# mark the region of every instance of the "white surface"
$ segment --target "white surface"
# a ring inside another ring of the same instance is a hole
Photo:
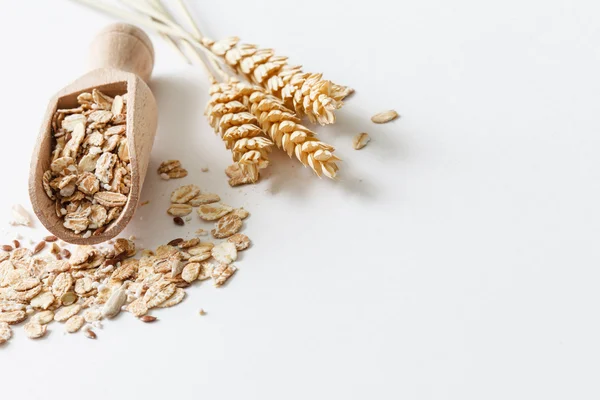
[[[198,183],[203,189],[221,193],[227,203],[248,208],[252,214],[245,227],[254,244],[238,264],[240,270],[229,286],[218,291],[206,283],[193,289],[184,304],[156,314],[161,322],[146,326],[127,315],[106,324],[95,342],[80,335],[64,336],[56,324],[46,340],[30,342],[18,328],[15,339],[0,350],[0,397],[10,399],[120,398],[235,399],[597,399],[600,350],[599,304],[600,150],[600,29],[597,23],[597,1],[404,1],[391,8],[386,0],[350,3],[316,0],[300,2],[227,0],[193,4],[206,33],[217,38],[233,34],[290,56],[291,60],[358,90],[340,113],[336,126],[316,129],[344,158],[340,183],[320,180],[283,155],[274,156],[270,174],[259,186],[230,190],[222,173],[229,156],[202,116],[208,84],[201,70],[190,68],[154,35],[157,58],[153,88],[160,107],[160,125],[143,199],[152,199],[128,229],[150,247],[182,234],[164,214],[171,189],[182,183]],[[0,39],[3,56],[0,78],[3,144],[0,148],[0,168],[4,171],[0,212],[7,215],[10,203],[27,203],[28,158],[48,99],[53,93],[85,71],[85,50],[94,33],[113,19],[68,2],[4,0]],[[163,182],[152,172],[162,159],[180,158],[192,173],[184,181]],[[393,107],[403,116],[389,125],[375,126],[368,119],[374,113]],[[368,131],[374,140],[360,153],[351,149],[351,138],[360,131]],[[38,239],[45,231],[21,229],[22,234]],[[198,317],[201,306],[209,315]]]

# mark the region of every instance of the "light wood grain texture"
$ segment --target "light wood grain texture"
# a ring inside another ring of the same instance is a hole
[[[50,101],[43,121],[32,157],[29,180],[29,193],[34,212],[45,227],[56,236],[67,242],[77,244],[90,244],[101,243],[114,237],[122,231],[134,215],[146,173],[157,126],[157,108],[155,99],[142,77],[147,80],[150,76],[154,61],[154,52],[150,40],[144,32],[133,26],[119,23],[111,25],[100,32],[93,42],[90,51],[90,64],[96,68],[73,82],[55,95]],[[90,92],[94,87],[111,97],[120,94],[128,93],[127,112],[127,139],[129,147],[132,176],[131,188],[126,205],[118,218],[110,224],[102,234],[85,239],[64,227],[63,220],[57,217],[53,201],[46,196],[42,184],[42,174],[49,168],[53,142],[51,128],[52,116],[58,108],[72,108],[77,106],[77,96],[84,92]]]

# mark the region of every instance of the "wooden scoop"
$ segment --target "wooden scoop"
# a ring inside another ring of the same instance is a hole
[[[34,212],[45,227],[54,235],[67,242],[77,244],[94,244],[103,242],[116,236],[122,231],[134,215],[147,169],[157,125],[157,108],[155,99],[145,81],[149,80],[154,64],[154,51],[151,41],[143,31],[136,27],[126,24],[118,23],[109,26],[100,32],[93,41],[90,51],[90,63],[93,70],[75,81],[56,94],[51,100],[46,112],[32,157],[29,180],[29,193]],[[78,107],[77,96],[84,92],[90,92],[95,88],[112,97],[127,93],[127,107],[126,136],[129,149],[131,170],[131,186],[128,200],[119,217],[108,225],[103,233],[88,238],[84,238],[63,226],[63,220],[57,216],[54,201],[47,196],[42,185],[42,176],[49,167],[52,160],[51,154],[53,143],[51,121],[56,110]]]

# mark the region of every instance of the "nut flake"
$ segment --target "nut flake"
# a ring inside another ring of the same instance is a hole
[[[102,310],[102,315],[107,318],[113,318],[120,313],[122,307],[125,303],[127,299],[127,295],[125,289],[125,284],[123,284],[112,293],[105,304]]]
[[[28,213],[20,204],[16,204],[12,206],[12,218],[10,222],[11,225],[15,225],[30,226],[31,221]]]
[[[47,326],[34,322],[29,322],[24,325],[24,330],[28,338],[33,339],[35,339],[40,338],[44,336],[47,330]]]
[[[200,194],[200,189],[195,185],[186,185],[180,187],[174,191],[171,195],[171,203],[184,204],[188,202]]]
[[[227,238],[238,232],[242,226],[242,220],[238,216],[232,215],[225,215],[215,224],[215,229],[211,230],[211,234],[216,238],[220,239]]]
[[[221,263],[225,264],[229,264],[237,259],[237,250],[235,244],[230,242],[225,241],[216,246],[212,249],[211,253],[214,259]]]
[[[197,212],[200,218],[206,221],[212,221],[217,220],[233,210],[233,208],[229,206],[222,203],[216,203],[212,204],[201,205],[198,209]]]

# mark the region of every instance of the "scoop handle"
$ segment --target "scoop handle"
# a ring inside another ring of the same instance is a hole
[[[89,64],[92,69],[103,68],[112,68],[134,73],[147,82],[151,75],[154,64],[154,50],[151,41],[145,32],[135,26],[123,23],[116,23],[108,26],[98,33],[91,44],[89,55]]]

